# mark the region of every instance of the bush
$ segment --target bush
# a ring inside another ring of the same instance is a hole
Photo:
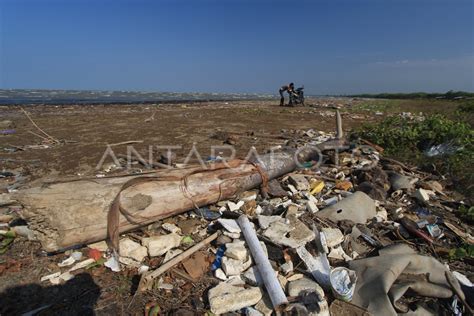
[[[385,149],[384,154],[416,165],[434,164],[440,172],[448,175],[455,185],[459,185],[458,190],[472,195],[474,177],[472,163],[474,156],[474,132],[469,123],[451,120],[441,115],[434,115],[421,120],[409,120],[398,116],[390,117],[377,124],[366,124],[355,131],[355,136],[361,137],[381,146]],[[443,152],[428,156],[426,151],[436,145],[442,145],[439,149]]]

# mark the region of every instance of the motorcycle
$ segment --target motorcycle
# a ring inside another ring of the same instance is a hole
[[[300,105],[304,106],[304,94],[303,89],[304,91],[304,86],[297,88],[294,93],[291,93],[289,97],[289,106],[295,106]]]

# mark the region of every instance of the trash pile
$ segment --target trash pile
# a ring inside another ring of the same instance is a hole
[[[218,314],[237,312],[247,315],[270,315],[275,311],[309,315],[395,315],[399,313],[462,314],[472,313],[473,286],[472,251],[474,240],[471,227],[457,217],[456,211],[464,202],[453,199],[443,186],[442,177],[427,174],[381,155],[382,148],[355,143],[349,146],[325,151],[320,164],[313,160],[295,171],[268,182],[264,189],[245,191],[232,198],[157,221],[137,231],[120,235],[120,254],[111,253],[105,241],[89,244],[86,248],[71,250],[57,256],[60,260],[55,271],[42,277],[40,281],[56,284],[70,280],[78,270],[104,266],[117,273],[131,272],[141,277],[137,293],[165,293],[165,298],[176,295],[183,289],[203,278],[207,279],[201,298],[191,306],[197,311]],[[334,134],[310,131],[292,131],[286,146],[316,145],[335,138]],[[2,246],[6,249],[16,229],[2,223]],[[164,299],[153,304],[162,307],[162,312],[170,311]],[[4,214],[0,219],[13,220]]]

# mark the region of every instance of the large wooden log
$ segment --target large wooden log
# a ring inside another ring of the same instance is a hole
[[[272,179],[293,171],[296,167],[293,151],[264,155],[255,163],[236,161],[228,162],[233,168],[223,168],[221,164],[214,164],[214,168],[204,169],[200,166],[181,169],[162,170],[155,173],[139,176],[131,176],[83,180],[52,184],[44,187],[36,187],[18,192],[12,197],[25,207],[19,214],[26,220],[46,251],[50,252],[62,250],[72,246],[103,240],[107,237],[107,217],[111,204],[120,191],[120,206],[133,217],[120,216],[118,232],[122,233],[153,222],[159,219],[178,214],[202,206],[214,203],[222,199],[227,199],[242,191],[248,190],[259,186],[265,178]],[[137,177],[148,177],[151,181],[140,182],[121,191],[123,184]],[[311,153],[307,151],[299,154],[299,161],[306,161]]]

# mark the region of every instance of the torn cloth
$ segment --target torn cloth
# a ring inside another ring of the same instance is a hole
[[[356,271],[358,279],[352,303],[366,309],[374,315],[398,315],[393,306],[404,294],[409,289],[420,295],[439,298],[448,298],[454,295],[445,277],[446,267],[434,258],[420,255],[405,244],[399,244],[379,250],[379,256],[358,260],[350,261],[349,268]],[[405,277],[410,274],[412,277]]]

